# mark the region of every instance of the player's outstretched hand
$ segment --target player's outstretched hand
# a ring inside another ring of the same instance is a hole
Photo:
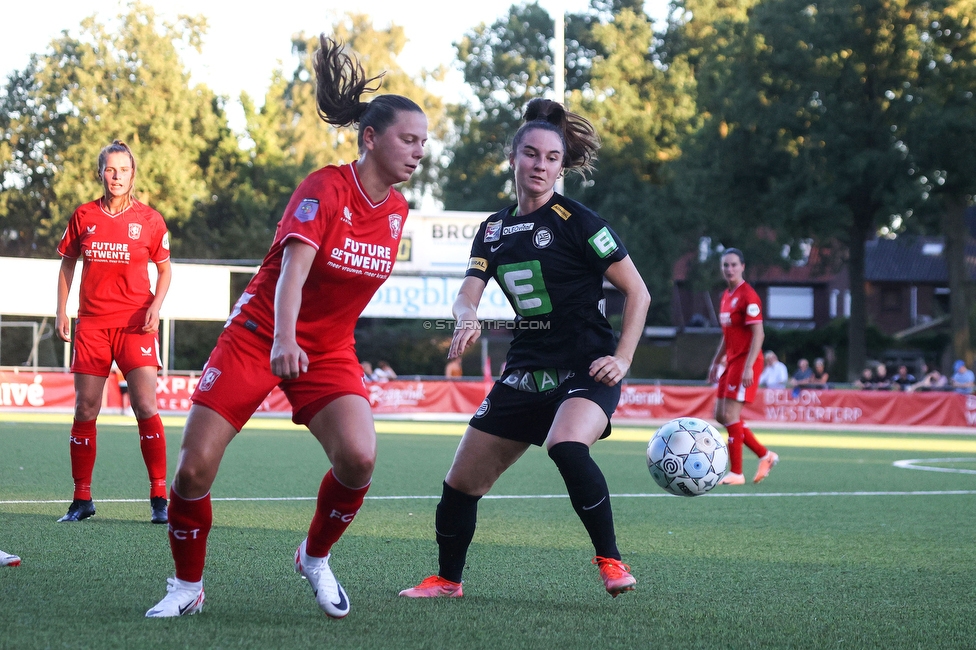
[[[280,341],[275,338],[271,352],[271,369],[273,374],[284,379],[296,379],[302,372],[307,372],[309,361],[307,355],[298,345],[295,341]]]
[[[598,381],[610,386],[614,386],[625,378],[631,364],[624,359],[614,356],[604,356],[593,361],[590,366],[589,371],[589,375]]]
[[[480,323],[476,320],[459,320],[457,322],[448,355],[449,359],[460,357],[468,347],[470,347],[480,336]]]

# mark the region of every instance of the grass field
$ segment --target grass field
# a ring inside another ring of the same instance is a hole
[[[165,580],[172,572],[165,527],[148,523],[147,483],[134,425],[100,427],[93,489],[98,516],[76,524],[56,524],[72,495],[65,425],[57,417],[21,422],[0,414],[0,548],[23,557],[22,567],[0,569],[0,648],[302,648],[744,648],[976,648],[976,439],[964,435],[758,433],[782,458],[768,480],[759,486],[723,487],[695,499],[666,496],[651,481],[643,457],[650,430],[617,428],[614,437],[593,447],[612,491],[620,550],[638,580],[637,591],[610,599],[589,562],[593,550],[566,497],[560,476],[544,452],[533,449],[503,477],[480,506],[478,531],[468,557],[463,600],[415,601],[397,598],[397,592],[437,570],[432,518],[441,486],[463,424],[378,422],[380,456],[369,498],[352,526],[334,550],[332,567],[351,597],[352,613],[341,622],[327,619],[316,606],[310,589],[292,570],[292,554],[307,529],[326,459],[310,435],[281,421],[254,421],[230,447],[213,490],[215,519],[205,577],[207,601],[203,614],[182,619],[148,620],[142,616],[165,592]],[[171,475],[179,442],[179,423],[167,421]],[[944,471],[917,471],[894,465],[908,459],[939,459],[913,463]],[[755,471],[756,458],[746,457],[746,475]]]

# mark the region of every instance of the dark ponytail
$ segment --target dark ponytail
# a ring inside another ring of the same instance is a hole
[[[530,101],[526,107],[523,124],[513,138],[512,149],[516,150],[527,133],[535,129],[548,130],[559,135],[564,147],[563,168],[577,173],[583,176],[594,169],[593,164],[597,158],[597,152],[600,146],[600,140],[592,124],[581,116],[566,110],[561,104],[547,99],[537,98]]]
[[[324,35],[320,36],[320,48],[313,54],[313,66],[316,76],[316,103],[319,116],[328,123],[337,127],[357,125],[359,130],[358,145],[361,151],[363,147],[362,131],[366,127],[372,127],[379,135],[394,122],[399,111],[413,111],[423,113],[419,105],[407,98],[399,95],[380,95],[368,102],[361,101],[361,96],[366,93],[375,93],[381,85],[369,86],[372,82],[380,80],[386,72],[368,78],[359,60],[346,52],[343,44]]]

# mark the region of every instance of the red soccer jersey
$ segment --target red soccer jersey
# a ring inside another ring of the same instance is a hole
[[[308,354],[324,354],[353,347],[355,326],[359,317],[377,290],[391,274],[408,209],[405,199],[394,189],[378,204],[372,202],[361,185],[353,163],[339,167],[329,166],[313,172],[296,189],[277,228],[273,243],[257,274],[250,282],[228,319],[270,339],[274,332],[274,295],[281,268],[284,245],[292,239],[312,246],[317,251],[302,291],[302,302],[296,328],[297,343]]]
[[[76,209],[57,248],[59,255],[69,259],[82,258],[83,264],[80,284],[78,328],[113,328],[144,325],[145,311],[152,303],[154,296],[151,291],[148,270],[148,262],[163,263],[170,259],[168,232],[162,216],[155,210],[144,204],[134,200],[129,208],[119,214],[111,215],[103,210],[100,200],[84,204]]]
[[[755,291],[749,284],[743,282],[731,291],[727,290],[723,293],[720,306],[720,321],[726,346],[727,365],[731,366],[734,361],[745,360],[752,342],[752,332],[749,326],[756,323],[762,323],[762,308],[760,299]]]

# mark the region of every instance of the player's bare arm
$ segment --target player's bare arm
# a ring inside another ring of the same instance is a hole
[[[296,334],[296,326],[302,300],[302,290],[317,251],[313,247],[298,241],[292,240],[284,247],[281,270],[276,286],[274,303],[275,307],[275,322],[273,343],[271,353],[271,369],[274,374],[284,379],[294,379],[308,369],[308,355],[297,345]]]
[[[143,331],[149,333],[157,332],[159,325],[159,315],[163,301],[168,293],[172,278],[172,268],[170,260],[156,264],[157,272],[157,276],[156,290],[153,302],[147,310],[143,328]]]
[[[607,269],[605,276],[623,295],[625,299],[621,335],[614,355],[598,358],[591,363],[589,373],[594,379],[611,386],[615,385],[626,376],[632,362],[634,353],[642,335],[647,312],[651,302],[651,298],[644,282],[629,255],[623,259],[614,263]]]
[[[486,281],[471,276],[465,278],[452,308],[456,326],[448,355],[449,359],[460,357],[480,336],[480,329],[477,316],[477,309],[486,287]]]
[[[67,315],[67,301],[77,262],[77,259],[63,258],[60,267],[58,279],[56,321],[55,327],[58,335],[63,341],[71,341],[70,330],[70,320]]]
[[[742,375],[742,384],[745,388],[751,386],[755,379],[753,367],[760,354],[764,340],[764,330],[762,322],[749,324],[752,334],[752,339]]]

